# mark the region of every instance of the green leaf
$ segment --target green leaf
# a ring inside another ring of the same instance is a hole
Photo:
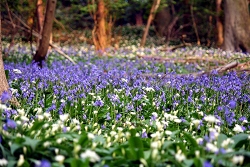
[[[14,143],[12,144],[11,144],[10,149],[12,156],[16,150],[22,147],[21,145]]]
[[[0,144],[1,152],[4,158],[5,156],[6,158],[6,152],[3,146],[1,145],[3,144]]]
[[[240,134],[239,134],[232,137],[231,139],[234,140],[233,148],[240,148],[245,144],[250,141],[248,141],[248,136],[250,135],[246,134],[242,134],[244,133]]]
[[[137,160],[141,158],[144,158],[143,149],[143,144],[141,138],[137,137],[130,137],[129,142],[129,147],[131,154],[135,157],[131,159]]]
[[[199,167],[202,166],[202,162],[201,159],[197,158],[194,158],[194,161],[193,159],[195,167]]]
[[[33,125],[29,131],[32,132],[33,130],[37,130],[42,129],[42,126],[47,122],[43,121],[42,122],[40,121],[35,121]]]
[[[220,134],[218,137],[217,146],[220,147],[221,147],[222,142],[227,139],[227,136],[224,134]]]
[[[144,151],[144,157],[146,160],[150,158],[151,152],[151,150],[146,150],[148,151]]]
[[[183,133],[185,138],[189,141],[192,147],[193,148],[197,148],[198,146],[198,145],[195,139],[188,133],[185,132]]]
[[[71,158],[69,159],[70,163],[70,166],[73,167],[78,167],[83,166],[83,164],[81,160],[79,159]]]
[[[15,160],[8,160],[8,162],[7,167],[11,167],[15,166],[16,162]]]
[[[185,166],[189,167],[193,165],[193,159],[185,159],[184,162]]]
[[[36,147],[40,141],[35,139],[32,139],[28,137],[25,137],[25,142],[23,144],[27,146],[30,146],[31,147],[34,152],[36,148]]]

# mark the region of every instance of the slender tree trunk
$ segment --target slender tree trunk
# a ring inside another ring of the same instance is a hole
[[[108,41],[107,26],[108,24],[106,20],[107,18],[107,11],[104,0],[99,0],[97,4],[97,7],[95,24],[94,28],[92,32],[94,44],[96,48],[96,50],[99,50],[104,51],[106,47],[107,48],[109,39]]]
[[[40,41],[40,44],[38,48],[34,57],[33,58],[34,61],[37,62],[40,67],[42,67],[42,62],[44,61],[48,51],[50,39],[51,34],[52,30],[53,22],[55,13],[56,5],[56,0],[48,0],[47,3],[45,17],[42,33],[42,37]]]
[[[43,0],[37,0],[37,11],[36,15],[37,13],[38,26],[38,30],[41,34],[42,31],[44,19],[44,13],[43,15],[44,9],[43,4]]]
[[[197,45],[200,46],[200,40],[197,26],[194,15],[193,10],[193,1],[191,1],[190,9],[192,21],[193,23],[193,28],[194,28],[197,40]]]
[[[1,36],[2,38],[1,33],[1,10],[0,11],[0,97],[4,91],[8,91],[9,86],[6,78],[4,67],[2,55],[2,45]],[[1,9],[1,7],[0,8]]]
[[[42,31],[44,19],[44,13],[43,0],[37,0],[36,14],[37,16],[37,25],[39,34],[42,35]],[[41,39],[37,38],[37,47],[39,47],[39,40]]]
[[[250,34],[249,36],[250,28],[250,19],[248,5],[248,0],[224,0],[225,21],[224,38],[223,48],[227,51],[238,51],[249,52],[250,54]]]
[[[224,38],[223,35],[223,24],[221,18],[222,10],[221,8],[222,0],[216,0],[216,20],[217,36],[217,46],[220,47],[223,43]]]
[[[156,12],[160,4],[160,1],[162,0],[154,0],[153,4],[151,8],[149,18],[148,16],[147,24],[144,31],[142,39],[140,45],[142,47],[144,47],[146,41],[146,37],[147,37],[150,26],[154,18]]]

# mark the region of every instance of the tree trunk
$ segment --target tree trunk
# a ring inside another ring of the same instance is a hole
[[[144,47],[146,40],[146,36],[147,38],[148,33],[151,23],[154,18],[156,12],[160,4],[160,1],[162,0],[154,0],[153,4],[151,8],[149,18],[148,16],[147,24],[144,31],[142,39],[140,45],[142,47]]]
[[[223,48],[227,51],[238,51],[249,52],[250,54],[250,38],[249,34],[250,30],[250,19],[248,5],[248,0],[224,0],[225,21],[224,38]]]
[[[159,11],[155,16],[154,21],[154,26],[157,33],[160,37],[168,35],[166,33],[166,31],[168,27],[170,23],[171,25],[171,21],[173,18],[173,14],[171,14],[170,7],[168,6],[166,7],[165,7],[160,10]]]
[[[42,62],[44,61],[48,51],[50,39],[51,34],[52,30],[53,22],[55,13],[56,5],[56,0],[48,0],[47,3],[45,17],[42,33],[42,37],[39,43],[41,44],[39,46],[34,57],[33,58],[34,61],[37,62],[40,67],[42,67]]]
[[[143,24],[142,12],[138,12],[137,14],[136,12],[135,18],[136,22],[136,26],[142,26]]]
[[[44,9],[43,4],[43,0],[37,0],[37,11],[36,11],[38,23],[38,32],[41,33],[42,31],[43,24],[44,20],[44,13],[43,15]]]
[[[1,33],[1,10],[0,13],[0,97],[4,91],[8,91],[9,86],[6,78],[4,67],[2,56],[2,47],[1,36],[2,38]]]
[[[44,13],[43,0],[37,0],[36,14],[37,16],[37,25],[39,34],[42,35],[42,31],[44,19]],[[38,39],[37,42],[37,47],[39,47],[39,40],[41,39],[37,38]]]
[[[217,36],[217,46],[220,47],[223,43],[224,38],[223,37],[223,24],[221,18],[222,10],[221,8],[222,0],[216,0],[216,20]]]
[[[93,19],[95,19],[95,23],[94,28],[92,32],[93,39],[96,50],[104,51],[108,46],[108,41],[107,26],[108,24],[106,20],[107,18],[107,11],[104,0],[99,0],[97,6],[96,17]]]

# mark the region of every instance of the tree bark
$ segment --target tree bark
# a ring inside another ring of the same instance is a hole
[[[224,38],[223,35],[223,24],[221,18],[222,9],[221,8],[222,0],[216,0],[216,20],[217,36],[217,46],[220,47],[223,43]]]
[[[144,47],[146,40],[146,38],[148,34],[149,29],[153,19],[154,19],[155,14],[160,4],[160,1],[162,0],[154,0],[153,4],[151,8],[149,18],[148,16],[147,24],[144,31],[142,39],[140,45],[142,47]]]
[[[42,62],[44,61],[48,51],[49,46],[50,38],[52,31],[53,22],[55,13],[56,5],[56,0],[48,0],[47,3],[45,17],[42,33],[42,37],[39,43],[41,44],[39,46],[34,57],[33,58],[34,61],[37,62],[40,67],[42,67]]]
[[[36,12],[37,20],[37,25],[39,34],[42,35],[42,31],[44,19],[44,13],[43,0],[37,0]],[[39,47],[39,43],[40,39],[38,37],[37,39],[37,47]]]
[[[143,24],[142,12],[138,12],[138,14],[137,12],[135,16],[136,26],[142,26]]]
[[[97,4],[97,9],[96,13],[94,29],[93,29],[92,33],[94,44],[96,48],[96,50],[104,51],[108,46],[108,41],[107,26],[108,24],[106,20],[107,20],[107,11],[104,0],[99,0]]]
[[[36,10],[38,11],[36,11],[38,23],[38,31],[41,35],[44,20],[44,16],[43,12],[44,12],[43,4],[43,0],[37,0],[37,6]]]
[[[250,38],[249,34],[250,30],[250,19],[248,5],[248,0],[224,0],[225,21],[224,38],[223,48],[227,51],[238,51],[249,52],[250,54]]]
[[[171,21],[173,18],[173,14],[171,14],[170,7],[168,6],[166,7],[165,7],[160,10],[159,11],[155,16],[154,21],[154,26],[157,33],[160,37],[165,36],[167,35],[166,31],[168,27],[171,23]]]
[[[1,36],[2,38],[1,33],[1,9],[0,12],[0,97],[4,91],[8,91],[9,86],[8,83],[7,79],[6,78],[4,67],[2,55],[2,45]]]

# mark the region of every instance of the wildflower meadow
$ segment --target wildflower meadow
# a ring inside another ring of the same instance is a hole
[[[226,52],[214,49],[190,48],[184,48],[173,51],[162,51],[157,46],[140,48],[136,45],[127,45],[126,41],[119,50],[110,49],[102,56],[97,56],[93,47],[86,45],[75,47],[63,47],[62,50],[78,63],[74,65],[51,49],[46,62],[41,69],[35,64],[31,63],[29,46],[19,44],[13,48],[10,55],[4,62],[6,73],[12,94],[21,105],[13,106],[9,100],[12,96],[6,92],[1,97],[5,103],[0,106],[1,119],[0,124],[0,166],[47,167],[115,167],[120,166],[159,167],[163,166],[188,167],[221,167],[250,166],[250,77],[248,72],[227,71],[222,74],[213,69],[211,73],[196,76],[191,74],[206,70],[212,63],[208,61],[189,63],[177,63],[173,61],[166,61],[162,62],[152,58],[144,58],[152,56],[162,57],[167,56],[172,59],[190,56],[207,59],[212,58],[228,62],[239,59],[249,58],[249,54]],[[136,56],[143,54],[143,58]]]

